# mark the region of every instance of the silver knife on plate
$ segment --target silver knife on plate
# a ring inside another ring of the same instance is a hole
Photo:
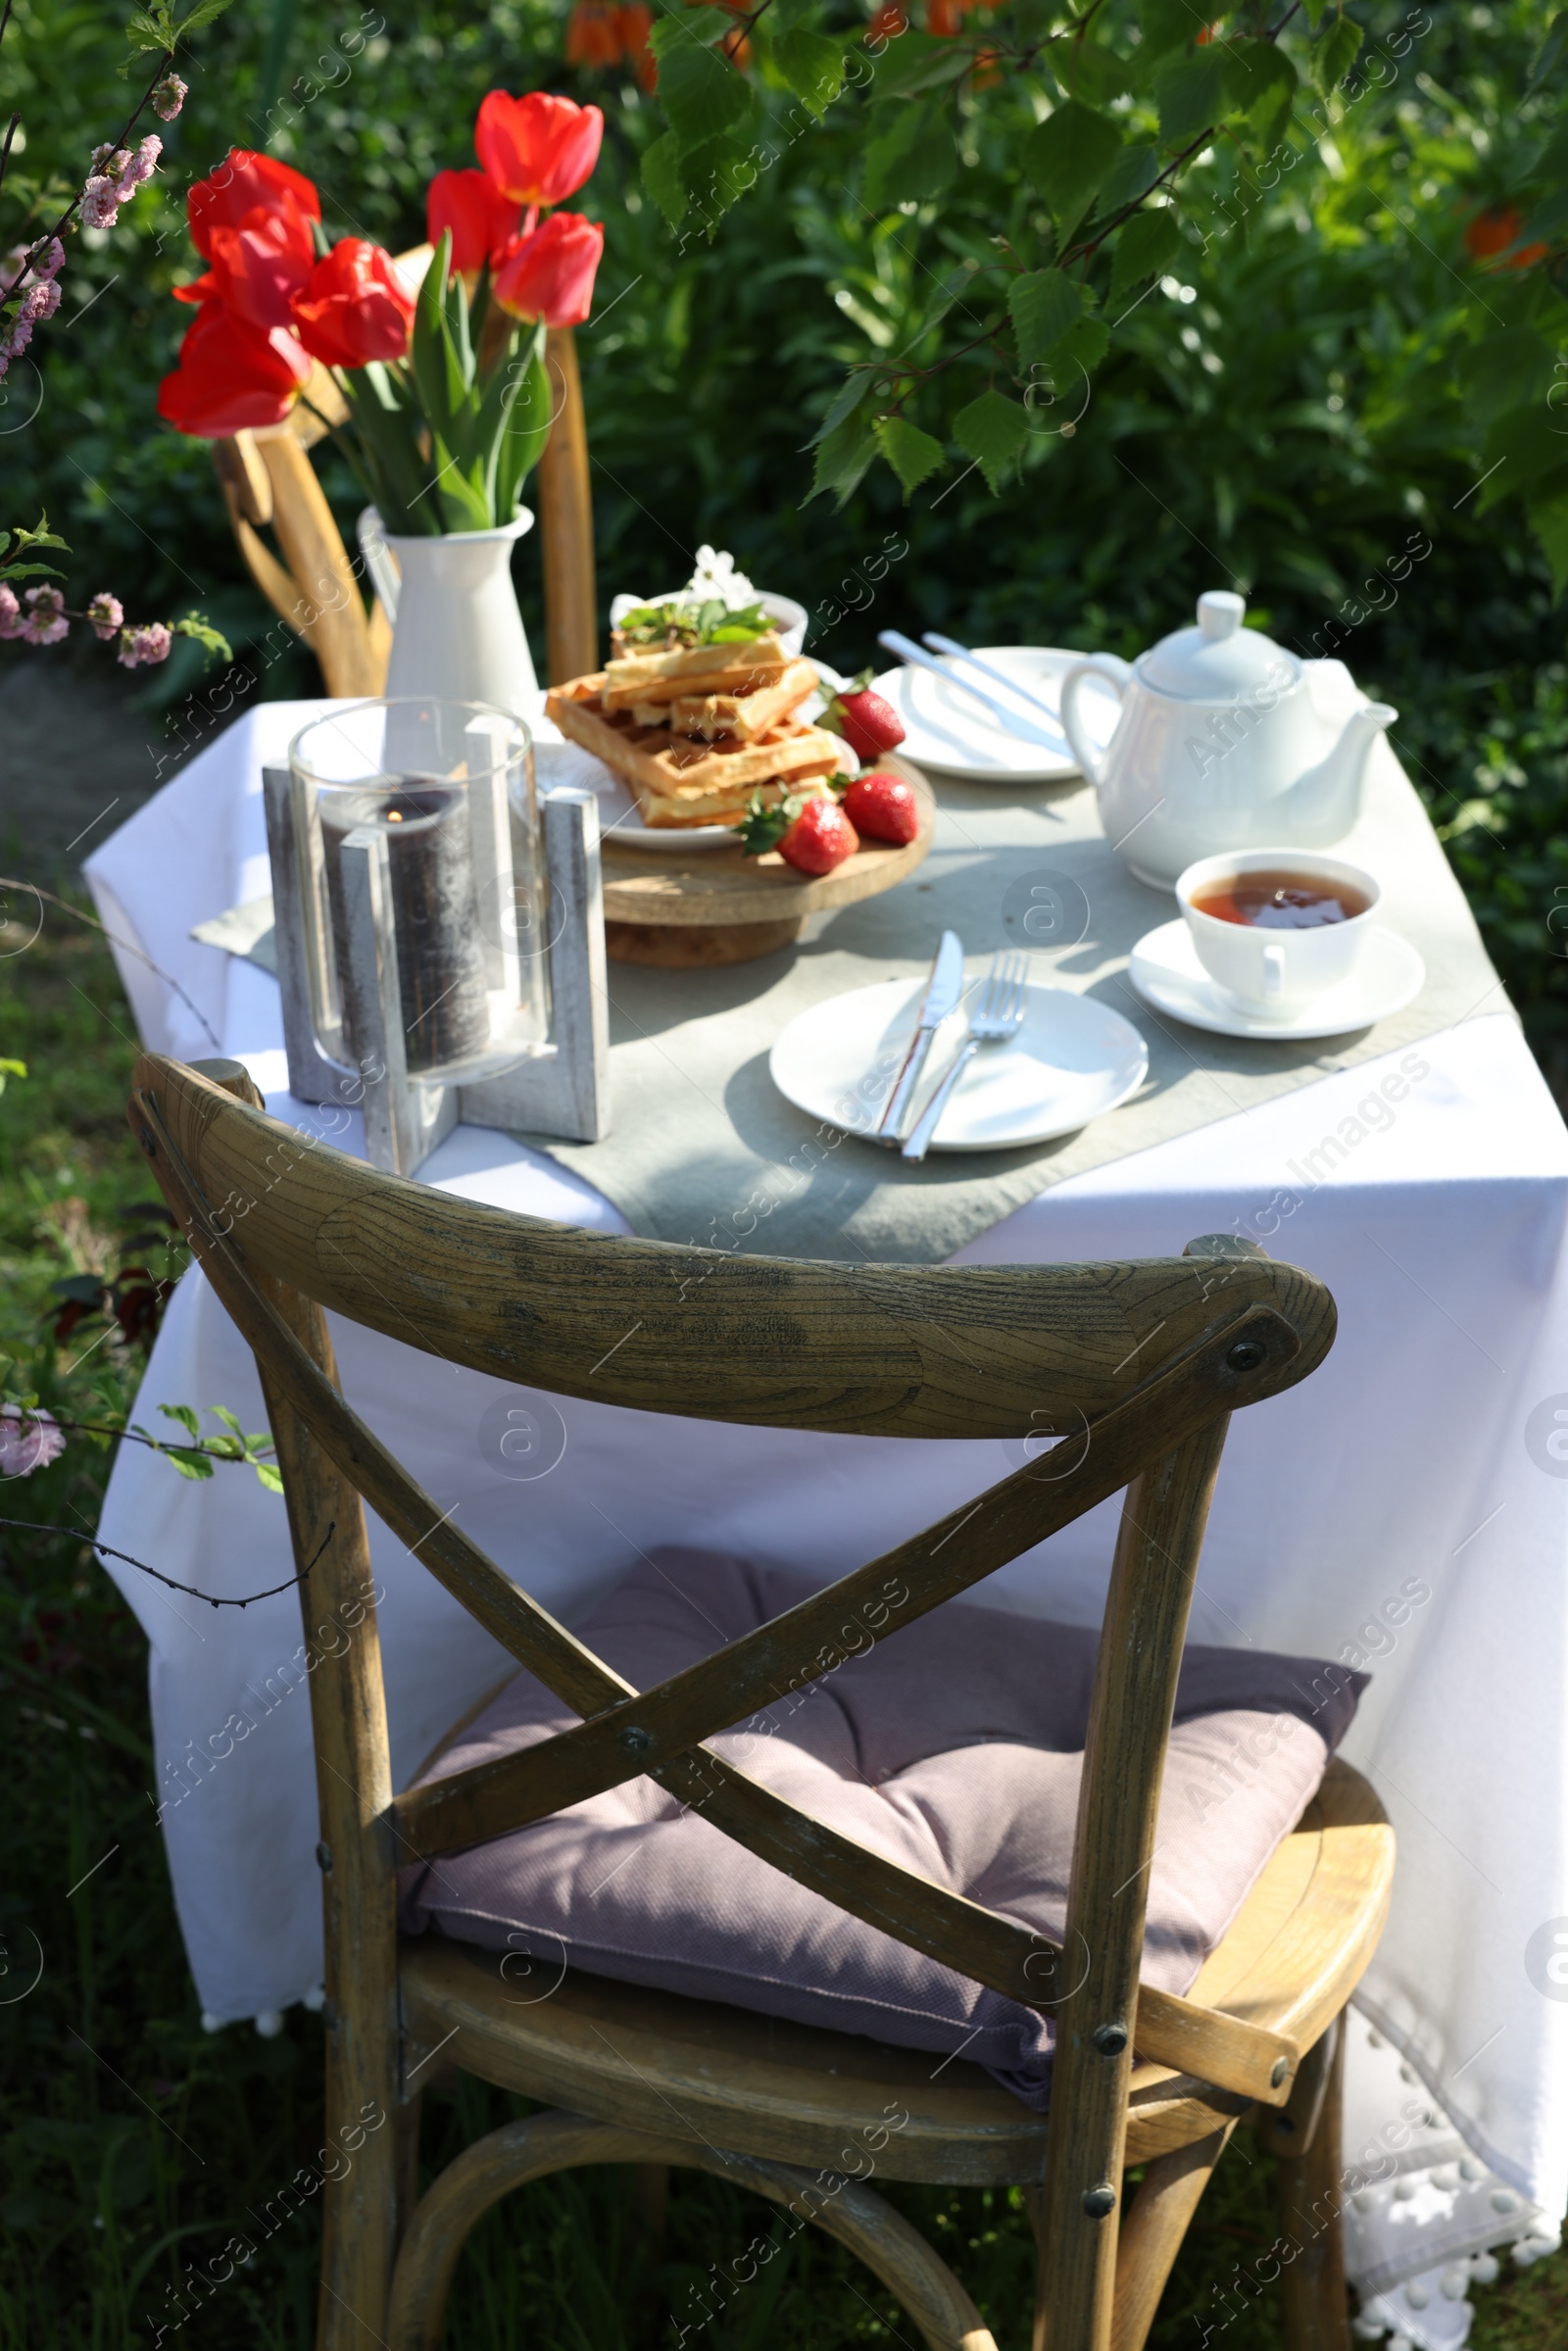
[[[876,1140],[898,1145],[902,1140],[902,1127],[923,1069],[937,1028],[958,1003],[963,987],[963,949],[956,932],[948,929],[942,934],[917,1018],[916,1030],[874,1134]]]

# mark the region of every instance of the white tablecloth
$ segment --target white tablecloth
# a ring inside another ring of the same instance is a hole
[[[1554,1920],[1568,1933],[1568,1549],[1558,1404],[1568,1423],[1568,1136],[1512,1019],[1499,1013],[1072,1179],[1024,1205],[962,1252],[963,1262],[1060,1261],[1172,1252],[1201,1232],[1238,1229],[1327,1281],[1341,1308],[1338,1345],[1311,1381],[1233,1422],[1194,1613],[1194,1638],[1365,1661],[1374,1676],[1345,1752],[1376,1785],[1400,1839],[1394,1913],[1357,2003],[1393,2052],[1351,2035],[1352,2260],[1370,2289],[1451,2262],[1568,2204],[1568,1989],[1546,1974]],[[831,1579],[1004,1474],[1016,1448],[710,1427],[563,1398],[532,1400],[545,1474],[519,1480],[496,1441],[518,1392],[341,1325],[334,1332],[348,1396],[467,1532],[569,1622],[643,1549],[660,1541],[730,1546]],[[256,2015],[299,1998],[318,1981],[320,1933],[310,1729],[293,1592],[244,1612],[213,1611],[116,1569],[148,1636],[165,1833],[186,1944],[204,2007],[220,2019]],[[278,756],[293,719],[287,706],[265,707],[189,767],[92,858],[88,871],[105,919],[176,976],[283,1119],[313,1121],[287,1095],[274,981],[187,938],[190,925],[267,889],[266,864],[210,818],[239,761]],[[121,1449],[102,1521],[105,1540],[215,1593],[251,1592],[289,1573],[282,1504],[239,1470],[193,1488],[144,1450]],[[410,1777],[450,1720],[509,1670],[505,1656],[372,1520],[395,1774]],[[137,1417],[164,1401],[231,1407],[256,1428],[261,1396],[247,1353],[200,1275],[181,1283],[153,1352]],[[625,1229],[611,1204],[541,1152],[497,1134],[461,1128],[425,1166],[424,1179],[468,1197],[611,1232]],[[1093,1621],[1103,1592],[1115,1512],[1108,1504],[995,1577],[977,1596],[1023,1611]],[[121,964],[147,1044],[192,1058],[216,1050],[189,1009],[129,955]],[[1390,2311],[1419,2344],[1456,2343],[1466,2312],[1432,2284]]]

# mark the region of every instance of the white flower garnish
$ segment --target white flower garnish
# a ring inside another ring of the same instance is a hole
[[[717,551],[705,543],[698,550],[696,568],[682,595],[683,600],[718,600],[729,610],[739,610],[758,602],[758,593],[750,580],[736,569],[733,557],[726,551]]]

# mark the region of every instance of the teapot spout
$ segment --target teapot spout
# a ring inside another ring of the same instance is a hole
[[[1367,760],[1374,741],[1398,719],[1396,708],[1375,702],[1354,712],[1345,725],[1338,740],[1325,758],[1298,778],[1289,793],[1293,839],[1302,846],[1325,846],[1342,838],[1351,829],[1359,813]]]

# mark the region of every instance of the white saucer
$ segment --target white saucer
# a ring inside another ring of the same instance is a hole
[[[1369,928],[1358,970],[1289,1018],[1269,1019],[1243,1011],[1201,966],[1185,920],[1177,919],[1147,934],[1132,951],[1128,974],[1139,994],[1153,1006],[1199,1028],[1235,1037],[1282,1042],[1332,1037],[1359,1030],[1403,1008],[1418,995],[1426,979],[1425,965],[1416,949],[1396,932],[1374,925]]]
[[[1016,710],[1021,732],[1014,734],[981,703],[946,679],[920,667],[901,664],[874,679],[874,689],[890,703],[906,729],[900,753],[929,772],[971,781],[1041,783],[1071,780],[1081,771],[1057,720],[954,657],[938,657],[943,666]],[[1082,655],[1059,649],[1005,646],[975,648],[989,663],[1016,677],[1056,710],[1061,677]],[[1085,724],[1098,752],[1106,748],[1121,709],[1109,686],[1086,690],[1081,706]],[[1022,730],[1025,726],[1039,729],[1047,741],[1031,740]]]
[[[1144,1081],[1148,1064],[1147,1043],[1127,1019],[1099,1002],[1063,989],[1029,985],[1023,1028],[1008,1045],[983,1046],[969,1063],[946,1107],[932,1149],[940,1152],[1012,1149],[1067,1135],[1126,1100]],[[922,979],[880,982],[829,1000],[797,1016],[774,1043],[769,1063],[772,1080],[787,1100],[813,1118],[864,1135],[872,1132],[900,1069],[926,983]],[[916,1099],[922,1106],[951,1062],[966,1031],[967,1015],[982,975],[970,979],[965,1000],[937,1033]]]

